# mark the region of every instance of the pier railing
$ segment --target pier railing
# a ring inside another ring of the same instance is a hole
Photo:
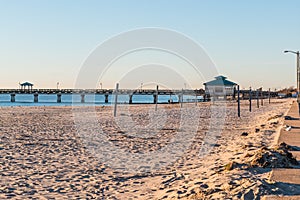
[[[114,93],[114,89],[0,89],[0,94],[36,94],[34,93],[41,94],[112,94]],[[175,95],[183,92],[184,94],[199,95],[204,95],[204,91],[205,90],[202,89],[198,90],[158,90],[158,94],[161,95]],[[130,89],[119,89],[118,92],[120,94],[132,94],[151,95],[156,94],[156,90],[146,89],[138,89],[134,90]]]

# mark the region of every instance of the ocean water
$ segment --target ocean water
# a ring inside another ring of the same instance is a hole
[[[38,99],[38,103],[34,103],[34,94],[16,94],[15,99],[16,102],[10,102],[11,98],[10,94],[0,94],[0,107],[13,106],[61,106],[84,105],[99,105],[110,106],[114,101],[114,95],[109,95],[108,99],[109,103],[105,103],[105,99],[104,95],[96,94],[85,94],[85,103],[81,103],[81,94],[62,94],[61,98],[62,102],[57,104],[57,94],[39,94]],[[133,95],[132,99],[133,103],[153,103],[153,95]],[[158,95],[158,103],[167,103],[171,98],[173,102],[178,102],[178,95]],[[118,95],[118,103],[129,103],[129,95]],[[194,96],[183,95],[183,102],[190,102],[195,100]],[[197,96],[198,101],[202,101],[204,99],[200,96]]]

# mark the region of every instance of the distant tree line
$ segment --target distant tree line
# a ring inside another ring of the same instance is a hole
[[[287,98],[288,97],[292,97],[294,93],[295,95],[297,93],[297,89],[293,86],[290,86],[290,87],[279,90],[278,93],[285,94]]]

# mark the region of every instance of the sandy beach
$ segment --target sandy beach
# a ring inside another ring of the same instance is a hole
[[[269,182],[270,169],[258,168],[249,168],[248,163],[254,153],[264,147],[274,147],[285,115],[294,100],[288,99],[273,99],[270,105],[266,100],[263,105],[258,108],[253,100],[252,112],[248,111],[248,101],[241,101],[241,118],[237,118],[237,107],[236,102],[227,102],[220,134],[215,135],[213,142],[208,144],[211,148],[204,156],[199,156],[205,140],[214,128],[211,123],[212,119],[216,117],[211,108],[212,102],[198,103],[197,107],[200,112],[191,119],[185,120],[185,125],[181,125],[182,111],[179,104],[165,105],[158,105],[157,115],[154,110],[155,105],[133,105],[126,107],[126,111],[118,109],[119,118],[115,120],[111,106],[103,106],[92,109],[80,107],[0,107],[0,199],[246,199],[253,196],[257,199],[266,194],[280,194],[276,186]],[[158,167],[152,166],[151,161],[142,164],[145,169],[135,173],[129,170],[119,168],[115,162],[118,155],[109,156],[99,160],[98,154],[105,154],[89,147],[86,139],[98,145],[102,144],[97,135],[100,127],[111,143],[133,155],[148,152],[155,152],[170,144],[172,140],[179,132],[188,136],[190,131],[194,131],[193,120],[197,121],[196,131],[180,156],[174,161]],[[121,120],[129,119],[143,128],[135,129],[128,123]],[[88,120],[90,116],[96,116],[98,124],[92,124],[94,119]],[[238,167],[225,168],[238,162]],[[79,133],[78,129],[85,131]]]

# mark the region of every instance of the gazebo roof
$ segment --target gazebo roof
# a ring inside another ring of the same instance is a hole
[[[231,81],[227,80],[226,79],[228,78],[221,75],[214,78],[217,80],[214,80],[204,83],[204,85],[215,86],[233,86],[237,85],[237,84]]]
[[[24,82],[24,83],[19,84],[22,86],[33,86],[34,84],[28,82]]]

